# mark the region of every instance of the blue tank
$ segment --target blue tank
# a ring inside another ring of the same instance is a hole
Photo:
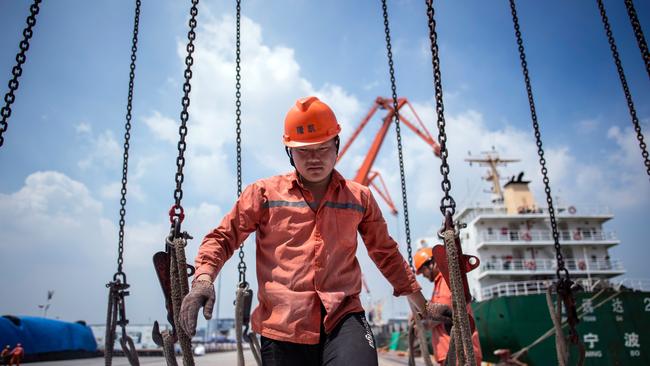
[[[25,360],[38,360],[72,358],[93,356],[97,354],[97,345],[91,329],[82,322],[73,323],[50,319],[35,317],[29,317],[1,316],[0,321],[0,346],[9,345],[13,348],[17,343],[21,343],[25,351]]]

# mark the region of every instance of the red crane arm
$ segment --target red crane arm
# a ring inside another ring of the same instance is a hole
[[[362,120],[353,133],[350,138],[343,146],[336,163],[340,161],[351,145],[356,139],[378,109],[385,109],[387,112],[378,131],[354,180],[361,184],[374,187],[390,208],[393,214],[397,214],[397,211],[384,182],[378,172],[371,171],[373,165],[376,159],[390,126],[393,121],[395,113],[392,102],[392,98],[387,98],[377,97],[370,110]],[[398,98],[398,105],[396,109],[401,110],[404,105],[408,105],[421,128],[421,129],[407,119],[403,115],[399,115],[399,120],[410,129],[432,148],[435,155],[439,157],[440,151],[440,147],[424,125],[412,106],[406,98]],[[372,182],[378,175],[383,189],[382,189]]]
[[[380,105],[375,102],[370,110],[353,133],[348,141],[346,142],[341,150],[337,159],[337,162],[341,160],[341,159],[345,153],[356,139],[360,133],[367,124],[379,107]]]
[[[376,171],[371,171],[369,181],[369,186],[373,187],[375,190],[386,203],[391,211],[392,215],[397,215],[398,211],[390,195],[386,185],[380,173]],[[381,186],[380,188],[374,181],[375,178],[379,178]]]

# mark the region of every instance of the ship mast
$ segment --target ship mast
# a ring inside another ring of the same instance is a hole
[[[492,181],[492,192],[495,196],[492,202],[501,203],[504,201],[503,191],[500,182],[500,175],[497,169],[497,166],[507,166],[508,163],[519,162],[519,159],[502,159],[494,148],[490,151],[481,153],[483,157],[469,157],[464,160],[468,162],[472,165],[472,163],[477,163],[481,166],[487,166],[489,169],[487,176],[483,177],[486,181]],[[467,153],[471,156],[471,151]]]

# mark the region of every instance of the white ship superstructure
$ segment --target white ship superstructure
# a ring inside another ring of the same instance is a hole
[[[478,204],[460,209],[455,218],[468,226],[461,231],[462,247],[465,254],[477,255],[481,262],[480,267],[467,274],[471,293],[475,300],[480,301],[499,296],[522,295],[544,292],[556,279],[557,263],[552,230],[549,217],[548,209],[537,204],[522,174],[511,178],[502,188],[496,166],[516,161],[501,159],[493,151],[483,158],[467,160],[481,163],[490,167],[486,180],[492,181],[494,198],[491,204]],[[560,205],[555,207],[555,213],[565,266],[569,271],[573,280],[580,283],[588,291],[601,284],[611,284],[609,280],[626,272],[620,259],[610,256],[609,250],[620,243],[615,232],[603,230],[603,224],[614,217],[607,207]],[[430,246],[440,241],[425,237],[424,243]]]

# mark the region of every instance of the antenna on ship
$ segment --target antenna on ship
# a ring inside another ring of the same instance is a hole
[[[489,169],[487,176],[483,177],[484,180],[492,182],[492,192],[495,196],[493,200],[494,203],[504,203],[504,197],[500,182],[500,175],[497,166],[506,166],[510,163],[519,162],[521,159],[502,159],[493,146],[491,151],[481,152],[482,157],[471,157],[471,153],[469,150],[468,153],[469,157],[465,159],[472,167],[472,163],[477,163],[481,166],[487,166]]]

